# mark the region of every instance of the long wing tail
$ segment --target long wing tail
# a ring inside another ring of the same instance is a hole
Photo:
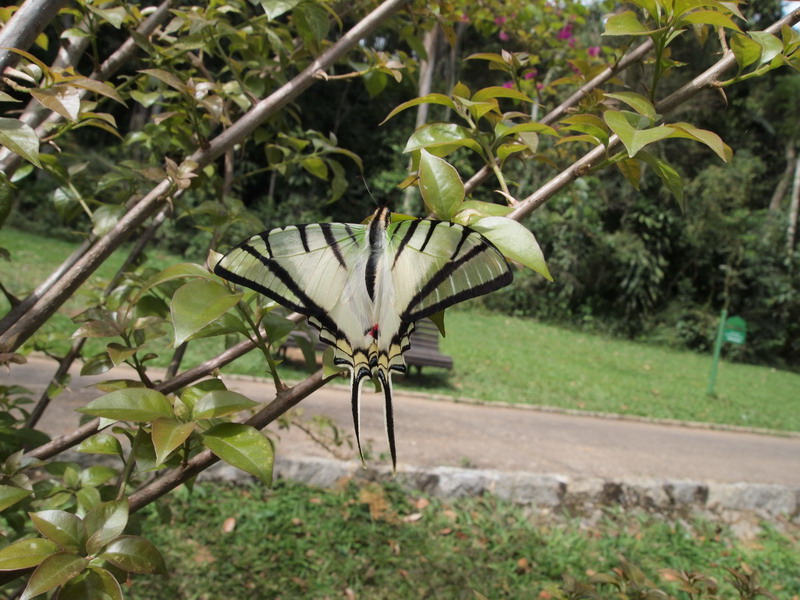
[[[378,376],[384,393],[385,400],[384,409],[385,423],[390,453],[392,462],[393,474],[396,474],[396,465],[397,461],[395,437],[394,432],[394,424],[392,398],[391,373],[390,371],[385,374],[380,371]]]

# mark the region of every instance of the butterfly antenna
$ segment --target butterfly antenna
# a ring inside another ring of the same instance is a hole
[[[369,185],[366,180],[363,176],[359,175],[359,176],[364,184],[364,189],[366,189],[370,197],[377,208],[385,208],[389,204],[388,200],[381,206],[372,194],[372,190],[369,189]]]

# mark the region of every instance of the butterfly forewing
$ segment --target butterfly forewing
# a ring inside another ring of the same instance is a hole
[[[390,243],[395,252],[392,267],[395,291],[395,303],[403,321],[412,322],[431,315],[457,303],[495,290],[509,284],[513,277],[506,259],[487,239],[478,232],[454,223],[428,220],[398,222],[389,227],[388,232]]]

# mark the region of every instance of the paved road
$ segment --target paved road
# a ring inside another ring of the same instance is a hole
[[[614,479],[677,479],[707,482],[745,482],[800,486],[800,438],[786,438],[749,433],[722,431],[543,412],[534,410],[437,401],[396,393],[395,418],[399,463],[421,467],[469,465],[480,468]],[[97,378],[83,378],[74,373],[71,390],[57,397],[40,427],[52,435],[64,434],[76,426],[79,416],[72,411],[100,394],[86,385]],[[348,434],[352,432],[348,391],[344,386],[327,386],[300,403],[305,418],[326,413]],[[375,462],[386,449],[382,410],[382,396],[364,390],[362,428],[365,440],[372,445]],[[40,393],[55,368],[53,361],[35,357],[27,365],[13,366],[10,374],[0,374],[0,385],[16,382]],[[288,432],[272,428],[271,436],[278,441],[278,452],[290,456],[331,456],[296,428]],[[258,401],[267,401],[275,395],[271,384],[227,377],[226,385]],[[129,376],[111,373],[104,378]]]

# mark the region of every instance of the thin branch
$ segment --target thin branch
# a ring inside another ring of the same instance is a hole
[[[3,27],[0,31],[0,74],[4,71],[6,67],[15,65],[21,56],[7,49],[12,48],[26,50],[32,45],[38,36],[51,21],[64,4],[66,0],[26,0]]]
[[[607,146],[600,145],[596,147],[522,201],[507,217],[520,221],[543,204],[559,191],[587,172],[589,168],[598,163],[621,142],[615,133],[609,139]],[[662,114],[666,114],[701,91],[714,87],[720,76],[736,64],[736,60],[732,51],[727,51],[722,58],[704,72],[656,104],[656,110]],[[794,26],[800,19],[800,8],[773,24],[764,31],[778,33],[783,25]]]
[[[54,285],[47,291],[25,315],[0,335],[0,350],[14,351],[39,328],[77,289],[128,236],[149,217],[157,211],[172,188],[172,183],[165,179],[155,187],[118,221],[114,228],[102,238]],[[408,0],[385,0],[381,5],[356,25],[299,74],[252,108],[229,128],[212,140],[206,148],[197,150],[189,158],[198,163],[200,169],[223,154],[226,150],[247,139],[261,123],[317,81],[316,73],[332,65]]]
[[[616,63],[608,67],[582,86],[565,100],[537,122],[542,124],[549,125],[559,120],[568,110],[576,105],[590,92],[629,66],[642,60],[654,46],[652,40],[648,39],[634,50],[626,55]],[[491,174],[493,170],[487,165],[485,165],[465,183],[465,194],[469,194]]]

